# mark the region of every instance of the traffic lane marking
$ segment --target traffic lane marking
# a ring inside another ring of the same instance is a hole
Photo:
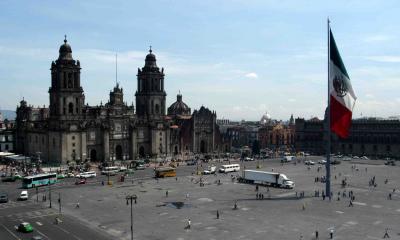
[[[15,239],[20,240],[22,240],[20,238],[11,231],[3,224],[0,225],[7,231],[7,232],[11,234],[11,237],[12,235]]]
[[[50,218],[43,218],[42,220],[47,223],[48,223],[47,225],[48,227],[52,226],[53,228],[53,226],[58,229],[74,238],[74,239],[79,240],[84,240],[80,238],[74,234],[70,232],[61,226],[64,224],[61,224],[63,221],[59,224],[54,224],[54,222],[51,222]],[[42,229],[43,231],[43,227],[44,227],[43,225]]]

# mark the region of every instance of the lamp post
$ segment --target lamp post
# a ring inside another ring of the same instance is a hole
[[[133,199],[135,204],[136,204],[136,201],[137,197],[134,193],[133,195],[130,195],[126,196],[126,203],[128,206],[130,202],[131,210],[131,240],[133,240]]]

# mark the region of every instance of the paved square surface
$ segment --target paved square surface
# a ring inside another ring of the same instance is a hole
[[[335,239],[382,239],[387,227],[391,239],[400,239],[400,193],[399,189],[400,173],[398,166],[385,166],[382,161],[351,161],[332,166],[332,179],[333,197],[331,201],[313,196],[316,190],[324,191],[324,184],[314,181],[315,177],[325,175],[324,167],[318,172],[318,164],[309,168],[302,163],[281,165],[278,160],[267,160],[261,163],[263,170],[279,172],[284,173],[296,183],[295,189],[289,190],[272,188],[260,187],[258,191],[264,195],[264,200],[256,200],[255,185],[241,184],[231,180],[231,174],[222,174],[203,176],[206,185],[202,188],[199,183],[200,176],[190,175],[196,167],[178,167],[178,180],[171,178],[156,180],[151,178],[117,183],[110,187],[97,183],[60,189],[63,197],[63,212],[71,216],[75,216],[87,224],[105,231],[116,239],[130,239],[130,206],[126,205],[125,195],[136,194],[138,198],[137,204],[133,205],[134,239],[302,239],[315,239],[315,231],[319,231],[319,239],[329,239],[329,231],[333,229]],[[146,169],[143,173],[136,172],[134,178],[152,175],[151,169]],[[350,200],[347,193],[352,190],[355,196],[354,207],[349,207]],[[256,162],[246,162],[246,169],[255,169]],[[377,187],[369,186],[369,181],[375,175]],[[346,177],[349,186],[342,188],[339,183]],[[304,191],[305,198],[296,198],[296,191],[298,195]],[[191,229],[186,228],[189,217],[191,221]],[[397,189],[392,195],[392,200],[388,200],[388,194]],[[237,201],[238,209],[233,211],[234,201]],[[79,201],[80,209],[74,208]],[[347,197],[342,197],[345,189]],[[340,200],[336,199],[340,191]],[[217,210],[220,216],[217,220]],[[217,184],[220,179],[221,185]],[[318,160],[323,158],[313,158]]]

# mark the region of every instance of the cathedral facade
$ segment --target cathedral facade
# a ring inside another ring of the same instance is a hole
[[[157,66],[156,58],[151,49],[145,59],[145,66],[137,70],[136,110],[133,105],[129,106],[124,102],[123,88],[118,83],[110,93],[108,102],[99,106],[90,106],[85,103],[84,91],[81,85],[81,66],[79,60],[74,60],[72,56],[72,49],[65,39],[59,50],[59,58],[51,63],[51,85],[49,89],[49,107],[35,108],[23,100],[17,108],[16,127],[15,134],[16,152],[35,157],[39,157],[45,162],[64,163],[68,162],[130,160],[146,157],[161,157],[195,153],[216,153],[230,150],[230,141],[220,133],[216,120],[216,113],[203,106],[192,114],[190,109],[182,100],[182,94],[178,94],[177,101],[170,106],[167,114],[166,101],[166,94],[164,82],[164,69]]]

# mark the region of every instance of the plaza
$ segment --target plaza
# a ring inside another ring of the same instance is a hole
[[[231,175],[235,176],[240,173],[199,176],[193,174],[198,166],[182,166],[177,168],[177,178],[153,179],[153,169],[149,168],[143,171],[138,171],[122,183],[115,178],[112,186],[102,185],[99,177],[84,185],[76,186],[66,180],[53,187],[53,191],[62,193],[63,215],[78,219],[90,228],[109,235],[110,239],[130,239],[130,207],[126,202],[125,197],[130,194],[137,194],[137,204],[133,204],[133,239],[301,239],[315,239],[315,231],[319,232],[319,239],[329,239],[329,234],[332,228],[334,239],[382,239],[387,227],[391,239],[400,239],[400,231],[398,221],[400,215],[398,166],[386,166],[382,160],[361,160],[343,161],[338,165],[332,165],[332,186],[333,196],[331,200],[314,196],[316,190],[322,192],[325,187],[324,183],[314,181],[316,177],[321,177],[325,174],[324,165],[306,166],[300,158],[296,164],[290,163],[281,164],[279,159],[269,159],[264,161],[240,162],[248,169],[256,169],[257,164],[261,165],[261,170],[271,171],[284,173],[295,182],[296,186],[293,190],[270,188],[260,186],[258,192],[264,195],[264,200],[256,200],[256,185],[242,184],[233,181]],[[350,199],[347,195],[351,190],[354,194],[353,207],[349,207]],[[369,181],[375,175],[377,186],[369,186]],[[346,177],[348,185],[345,189],[341,187],[341,181]],[[307,160],[318,161],[324,157],[307,157]],[[191,227],[187,230],[188,218],[191,222]],[[200,187],[200,178],[203,179],[204,186]],[[388,199],[388,193],[392,193],[392,200]],[[344,189],[347,197],[342,197]],[[237,201],[237,210],[233,209]],[[304,191],[304,198],[299,196]],[[81,208],[75,207],[78,202]],[[53,205],[57,209],[57,202]],[[337,199],[340,191],[340,200]],[[218,165],[223,163],[212,163]]]

